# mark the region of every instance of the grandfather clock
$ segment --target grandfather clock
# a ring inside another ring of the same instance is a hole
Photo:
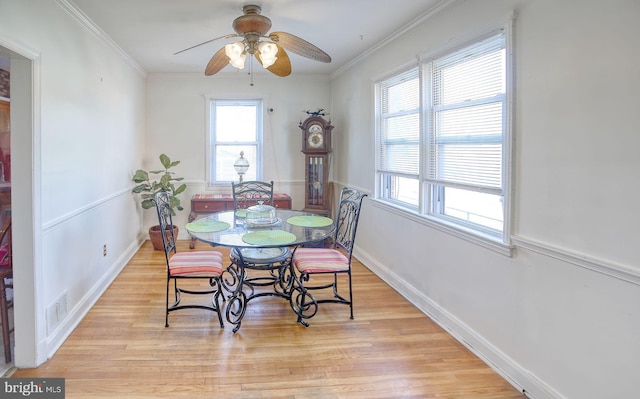
[[[328,180],[329,164],[329,154],[331,151],[331,134],[333,127],[330,121],[326,121],[322,116],[314,115],[308,118],[299,125],[302,131],[302,151],[305,155],[305,202],[304,211],[327,215],[329,214],[330,204]]]

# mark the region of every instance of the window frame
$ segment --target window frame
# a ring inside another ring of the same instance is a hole
[[[382,161],[380,156],[381,152],[381,147],[385,141],[382,137],[381,121],[387,121],[397,117],[417,114],[419,127],[417,128],[421,131],[422,118],[421,101],[420,97],[422,93],[418,92],[418,103],[417,110],[403,110],[395,112],[384,113],[381,98],[379,85],[390,80],[395,80],[404,75],[415,75],[419,81],[420,75],[415,66],[408,68],[404,68],[382,80],[377,82],[375,91],[376,95],[376,145],[376,198],[383,196],[385,200],[398,206],[407,208],[417,212],[419,209],[420,200],[417,204],[410,204],[390,197],[389,194],[392,189],[394,177],[398,178],[415,180],[419,181],[422,168],[420,163],[422,158],[422,138],[418,137],[418,170],[416,174],[409,174],[391,170],[381,165]],[[399,144],[409,144],[406,141]]]
[[[256,180],[262,180],[263,172],[262,151],[263,153],[264,115],[263,99],[223,98],[206,97],[207,113],[205,155],[205,169],[206,187],[212,187],[227,186],[233,181],[238,180],[216,180],[216,160],[215,156],[217,147],[227,145],[245,145],[255,147],[256,155],[256,162],[250,162],[250,168],[255,168],[256,176]],[[255,107],[256,115],[256,141],[239,141],[231,144],[227,142],[218,142],[216,132],[216,111],[218,105],[247,105]]]
[[[511,199],[512,156],[513,80],[512,45],[512,19],[510,18],[481,33],[477,33],[457,43],[417,57],[418,63],[413,63],[375,80],[375,91],[376,165],[375,191],[377,202],[390,206],[397,211],[410,214],[427,224],[488,247],[510,256],[512,247],[510,240],[512,224]],[[501,163],[502,191],[502,230],[498,231],[483,227],[479,224],[466,223],[461,219],[443,214],[440,201],[436,201],[437,190],[444,190],[444,185],[436,190],[431,188],[437,186],[428,177],[428,162],[430,133],[429,128],[432,122],[432,94],[431,61],[448,56],[470,46],[478,44],[500,33],[504,34],[505,68],[505,88],[502,121],[503,129]],[[418,207],[388,197],[388,180],[394,177],[402,177],[401,174],[390,174],[380,168],[382,105],[381,84],[413,69],[417,69],[419,78],[418,87],[420,98],[420,169],[418,181]]]

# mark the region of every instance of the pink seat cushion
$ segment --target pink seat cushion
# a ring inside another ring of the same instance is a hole
[[[299,248],[294,252],[293,261],[294,266],[302,273],[321,273],[341,271],[346,271],[349,269],[349,265],[347,257],[339,251],[334,249],[318,248]]]
[[[169,261],[169,270],[171,276],[182,276],[214,277],[222,275],[222,263],[223,257],[221,253],[216,251],[192,251],[190,252],[179,252],[174,254]]]

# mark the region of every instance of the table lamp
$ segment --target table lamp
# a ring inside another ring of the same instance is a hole
[[[239,176],[239,182],[243,182],[243,176],[246,172],[248,169],[250,165],[248,161],[243,157],[245,152],[241,151],[240,153],[240,157],[235,161],[234,166],[235,169]]]

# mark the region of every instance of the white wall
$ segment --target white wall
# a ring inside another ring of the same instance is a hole
[[[373,79],[415,59],[417,55],[447,46],[466,36],[481,31],[514,10],[515,91],[514,200],[514,257],[508,257],[440,230],[422,220],[367,199],[358,234],[358,257],[523,390],[538,398],[628,398],[637,396],[636,375],[640,367],[640,258],[637,251],[640,214],[637,210],[640,136],[639,132],[640,52],[638,48],[640,3],[631,1],[467,0],[435,16],[332,78],[334,124],[344,131],[334,146],[337,160],[336,181],[374,192]]]
[[[446,233],[371,200],[366,200],[358,240],[358,257],[511,380],[537,398],[626,398],[635,396],[635,372],[640,368],[639,259],[634,247],[640,215],[635,208],[639,162],[633,153],[640,143],[637,132],[640,84],[637,17],[640,10],[637,2],[619,0],[609,1],[494,0],[466,1],[432,18],[393,42],[328,80],[319,77],[259,78],[251,88],[246,75],[202,76],[150,76],[146,85],[143,74],[61,8],[65,1],[41,0],[26,2],[0,0],[0,44],[31,59],[34,72],[35,152],[43,155],[15,174],[35,174],[34,206],[39,214],[33,232],[36,262],[31,273],[42,278],[35,294],[35,312],[41,315],[66,290],[71,314],[52,332],[37,318],[17,317],[17,342],[34,330],[36,354],[28,354],[24,343],[16,342],[16,361],[19,366],[33,366],[54,351],[136,248],[144,228],[153,223],[154,215],[148,211],[141,222],[136,199],[130,193],[132,172],[140,166],[152,167],[161,151],[182,162],[178,171],[186,178],[190,191],[184,196],[185,208],[192,193],[204,191],[205,96],[262,98],[274,112],[265,116],[266,128],[265,179],[274,179],[279,190],[292,193],[295,208],[302,205],[303,162],[298,125],[306,108],[329,107],[334,126],[334,181],[374,191],[373,78],[415,59],[417,54],[436,49],[487,26],[514,9],[517,15],[514,28],[516,78],[514,228],[515,255],[509,258]],[[102,258],[102,245],[109,246],[108,257]],[[29,220],[24,215],[14,214],[14,220]],[[185,223],[187,211],[176,222]]]
[[[181,197],[182,206],[186,209],[174,218],[174,223],[182,227],[187,221],[192,194],[205,192],[230,193],[230,185],[207,188],[205,182],[205,141],[208,104],[205,98],[237,98],[262,99],[264,107],[263,164],[263,180],[275,182],[275,192],[283,192],[291,195],[294,209],[302,209],[304,201],[304,155],[301,151],[302,134],[298,124],[308,116],[304,110],[330,107],[330,86],[328,76],[293,76],[281,78],[274,75],[256,74],[253,80],[255,86],[250,86],[251,79],[245,72],[239,73],[224,73],[210,77],[203,74],[175,75],[150,75],[147,84],[147,140],[145,162],[146,167],[157,168],[159,164],[158,156],[164,152],[173,160],[182,161],[175,169],[177,175],[184,177],[189,189]],[[145,228],[158,223],[154,210],[147,210],[144,216]],[[180,233],[180,238],[188,238],[184,229]],[[337,135],[342,133],[337,129]]]
[[[144,126],[145,77],[142,71],[68,12],[64,1],[43,0],[24,2],[0,0],[0,44],[12,53],[12,74],[32,82],[12,88],[12,97],[32,99],[33,109],[28,109],[28,101],[12,102],[12,116],[33,115],[32,124],[17,123],[12,133],[18,144],[12,148],[15,169],[13,176],[25,178],[13,180],[13,219],[18,231],[22,231],[26,223],[32,224],[29,235],[18,235],[24,240],[33,240],[33,256],[15,262],[14,267],[19,270],[16,280],[16,366],[32,367],[42,362],[55,351],[141,243],[140,229],[141,223],[136,199],[130,193],[132,172],[141,165]],[[68,314],[55,325],[47,325],[46,316],[51,305],[62,295],[67,296]],[[25,298],[26,293],[36,301],[31,306]],[[22,159],[32,159],[32,165],[25,165]],[[103,256],[103,247],[106,243],[108,256]],[[24,139],[31,134],[33,143]]]

